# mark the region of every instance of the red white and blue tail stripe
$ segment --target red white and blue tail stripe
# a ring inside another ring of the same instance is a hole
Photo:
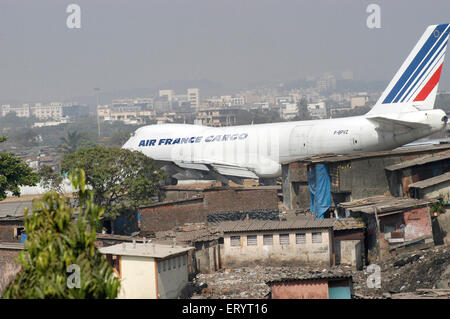
[[[441,24],[439,25],[429,26],[379,99],[375,106],[369,113],[384,113],[412,111],[414,107],[417,110],[433,109],[436,96],[443,63],[450,31],[450,24]]]

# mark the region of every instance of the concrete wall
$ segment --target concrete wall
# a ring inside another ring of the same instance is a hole
[[[332,262],[332,256],[331,229],[319,229],[315,230],[281,231],[266,231],[247,233],[228,233],[224,234],[224,246],[222,259],[225,266],[231,267],[257,263],[263,263],[266,265],[291,265],[303,264],[324,265],[329,266]],[[312,232],[322,232],[322,243],[312,243]],[[296,233],[306,233],[306,243],[302,244],[296,244]],[[251,246],[247,245],[247,235],[257,235],[257,246]],[[273,234],[273,245],[263,245],[263,237],[266,234]],[[289,234],[289,245],[280,245],[279,234]],[[231,236],[240,236],[240,246],[231,246]]]
[[[384,167],[395,163],[399,161],[398,159],[383,157],[376,157],[372,158],[352,160],[350,168],[341,168],[339,177],[340,191],[347,191],[351,192],[351,200],[355,200],[372,196],[381,195],[389,191],[389,186]]]
[[[363,256],[364,252],[363,247],[363,240],[335,240],[335,245],[336,263],[341,264],[350,265],[356,269],[361,270],[363,265]]]
[[[187,253],[182,255],[177,256],[164,260],[158,260],[158,262],[162,264],[157,268],[158,288],[158,292],[159,298],[164,299],[173,299],[178,298],[188,282]],[[163,263],[167,264],[164,272],[164,270]],[[175,268],[172,266],[175,260]],[[169,262],[171,266],[169,271]]]
[[[208,273],[216,271],[220,269],[220,247],[217,240],[209,242],[196,243],[196,247],[195,254],[197,271],[204,273]]]
[[[118,298],[123,299],[154,299],[158,298],[165,299],[173,299],[179,297],[188,280],[187,253],[186,254],[172,257],[167,259],[156,259],[148,257],[130,256],[121,256],[121,287]]]
[[[294,162],[286,165],[282,165],[282,172],[283,182],[282,186],[283,196],[283,205],[288,209],[300,209],[304,210],[309,208],[310,204],[309,199],[309,188],[307,178],[307,165],[303,163],[298,162]]]
[[[286,282],[273,284],[271,291],[272,291],[272,299],[328,299],[328,284],[327,280],[303,280],[300,282]]]
[[[133,256],[121,256],[121,286],[118,298],[123,299],[155,299],[157,296],[157,292],[155,268],[156,264],[153,258]]]
[[[450,208],[447,208],[445,213],[437,217],[433,217],[433,233],[435,236],[434,241],[435,239],[435,244],[439,244],[450,245]]]
[[[14,261],[14,260],[21,250],[11,249],[0,249],[0,298],[2,295],[4,290],[8,284],[16,275],[20,270],[21,266]]]

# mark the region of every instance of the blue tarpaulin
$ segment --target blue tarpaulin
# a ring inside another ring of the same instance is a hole
[[[308,183],[310,190],[310,210],[313,215],[317,218],[324,218],[324,213],[328,210],[331,205],[331,199],[330,182],[329,171],[327,165],[323,164],[317,164],[308,169]]]

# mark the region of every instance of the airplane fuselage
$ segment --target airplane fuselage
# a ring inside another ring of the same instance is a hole
[[[345,118],[289,122],[221,127],[213,127],[185,124],[170,124],[150,125],[139,128],[123,147],[128,149],[140,151],[146,155],[156,160],[184,163],[198,163],[202,164],[214,163],[247,168],[261,178],[269,178],[281,176],[281,163],[324,153],[347,154],[372,151],[390,150],[441,130],[446,124],[443,119],[446,115],[441,109],[403,113],[382,114],[383,118],[394,119],[392,123],[380,123],[372,120],[366,115]],[[419,127],[409,127],[396,124],[396,120],[413,123],[418,123]]]

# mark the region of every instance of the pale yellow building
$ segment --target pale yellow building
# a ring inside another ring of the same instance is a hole
[[[166,96],[168,101],[171,102],[172,102],[173,97],[175,93],[174,90],[159,90],[159,96],[162,97]]]
[[[225,266],[235,266],[261,263],[277,265],[320,265],[329,266],[333,264],[333,242],[332,238],[334,221],[330,219],[322,219],[318,220],[307,219],[303,220],[283,221],[252,220],[220,223],[219,229],[224,233],[224,241],[222,253],[222,264]]]
[[[234,108],[209,108],[203,109],[198,110],[196,119],[197,123],[201,124],[201,125],[217,127],[226,126],[236,125],[237,121],[237,115],[238,109]]]
[[[100,252],[105,255],[114,268],[116,275],[121,281],[121,286],[118,298],[123,299],[173,299],[178,298],[188,282],[188,252],[195,248],[149,243],[122,243],[116,245],[100,248]]]
[[[48,104],[36,103],[34,106],[30,107],[31,114],[37,118],[42,120],[43,119],[60,119],[63,115],[63,107],[62,103],[53,102],[55,103],[53,103]]]
[[[22,106],[10,107],[12,106],[8,104],[6,105],[2,105],[2,114],[3,118],[7,114],[11,112],[13,112],[15,113],[17,117],[30,117],[30,108],[29,104],[23,104]]]

